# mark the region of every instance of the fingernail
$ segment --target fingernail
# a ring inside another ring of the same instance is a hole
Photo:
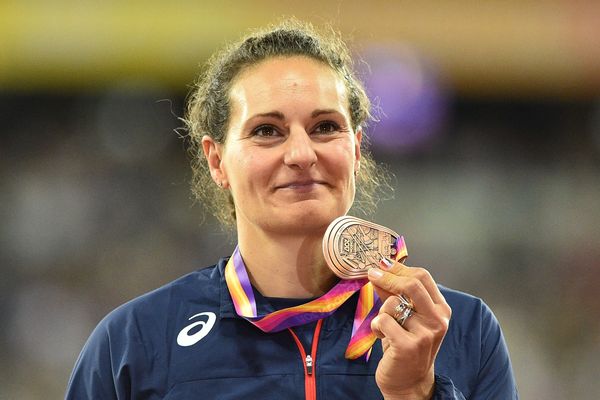
[[[382,268],[386,270],[391,268],[393,265],[394,264],[392,260],[388,259],[387,257],[383,257],[380,261],[380,266],[381,264]]]
[[[377,279],[383,276],[384,272],[376,268],[371,268],[368,270],[368,274],[370,278]]]

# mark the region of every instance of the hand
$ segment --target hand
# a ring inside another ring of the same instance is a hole
[[[434,389],[434,362],[448,327],[451,314],[451,310],[429,272],[423,268],[409,267],[401,263],[388,260],[387,264],[382,260],[380,269],[372,268],[369,272],[369,278],[383,303],[378,315],[372,320],[371,327],[374,333],[382,340],[383,354],[376,371],[376,382],[385,399],[430,399]],[[412,301],[414,313],[406,319],[402,327],[394,318],[395,309],[400,303],[399,295],[403,295]]]

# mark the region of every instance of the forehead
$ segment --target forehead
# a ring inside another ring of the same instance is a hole
[[[342,113],[348,116],[348,104],[346,88],[342,79],[331,67],[324,63],[310,58],[298,56],[290,57],[276,57],[267,59],[255,65],[245,68],[236,78],[231,87],[230,95],[232,110],[232,115],[245,111],[249,112],[268,112],[283,106],[291,100],[299,107],[304,105],[316,108],[338,109]]]

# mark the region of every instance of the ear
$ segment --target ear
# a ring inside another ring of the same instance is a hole
[[[218,143],[211,137],[207,135],[203,135],[201,143],[202,143],[203,152],[207,161],[211,176],[214,182],[219,186],[223,188],[228,188],[228,183],[226,174],[222,166],[222,144]]]
[[[357,173],[360,168],[361,152],[362,132],[362,128],[359,126],[356,131],[355,136],[355,163],[354,170],[355,174]]]

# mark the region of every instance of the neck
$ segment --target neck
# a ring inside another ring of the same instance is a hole
[[[247,232],[238,228],[238,245],[252,284],[263,296],[272,297],[295,298],[308,298],[320,296],[328,291],[335,283],[337,279],[327,266],[322,253],[322,232],[313,236],[283,236],[279,234],[270,235],[262,231]]]

